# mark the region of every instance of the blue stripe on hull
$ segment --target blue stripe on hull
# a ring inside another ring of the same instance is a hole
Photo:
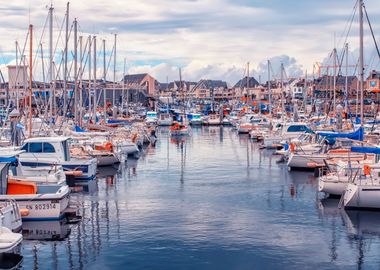
[[[48,217],[34,218],[22,217],[22,221],[57,221],[63,219],[65,215],[65,213],[63,213],[58,217]]]

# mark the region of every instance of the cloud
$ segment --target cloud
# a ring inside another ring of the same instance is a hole
[[[266,79],[266,59],[272,59],[273,70],[279,70],[278,63],[283,62],[287,69],[288,76],[299,76],[305,69],[311,70],[314,62],[323,60],[334,45],[334,32],[336,37],[338,48],[342,46],[345,34],[342,34],[353,9],[353,1],[336,0],[330,1],[327,9],[324,1],[275,0],[271,1],[249,0],[204,0],[200,1],[178,0],[127,0],[104,1],[100,0],[83,0],[70,3],[70,19],[78,18],[80,34],[86,38],[90,34],[97,35],[98,40],[106,39],[108,56],[113,46],[113,33],[118,33],[117,54],[117,72],[120,77],[123,69],[123,59],[127,58],[129,72],[150,72],[161,81],[166,81],[167,76],[171,79],[178,79],[178,67],[182,67],[185,80],[197,80],[201,78],[223,79],[232,84],[243,76],[246,62],[251,62],[252,73]],[[0,36],[4,37],[1,50],[5,60],[0,63],[4,64],[14,59],[14,41],[18,39],[21,47],[24,43],[29,21],[35,25],[35,47],[42,42],[45,58],[48,53],[47,31],[44,27],[48,9],[46,0],[34,0],[32,6],[30,0],[15,0],[0,9]],[[65,12],[66,2],[57,0],[54,4],[54,38],[62,37],[54,43],[58,44],[55,60],[59,62],[59,55],[63,48],[63,33],[59,34]],[[380,8],[376,0],[367,0],[366,4],[375,32],[379,32],[379,20]],[[349,40],[352,52],[358,48],[356,19]],[[367,36],[365,41],[368,45],[372,40]],[[70,51],[74,41],[70,40]],[[377,60],[374,66],[379,65]]]

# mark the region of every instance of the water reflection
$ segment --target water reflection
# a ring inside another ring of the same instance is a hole
[[[60,240],[64,240],[68,236],[70,232],[70,228],[69,224],[67,224],[65,219],[58,221],[35,221],[23,222],[22,232],[24,240],[55,240],[53,241]]]
[[[22,264],[23,258],[24,257],[17,253],[0,253],[0,269],[19,269],[19,266]]]
[[[22,252],[24,259],[22,267],[26,269],[56,268],[61,269],[289,269],[351,269],[373,267],[380,264],[377,253],[380,243],[377,230],[379,215],[344,212],[337,207],[339,200],[323,199],[316,191],[316,180],[311,173],[289,172],[284,164],[277,164],[278,156],[274,156],[272,151],[260,149],[260,144],[249,141],[248,136],[239,136],[231,128],[211,127],[193,128],[191,137],[171,138],[166,128],[158,129],[159,140],[155,148],[142,148],[140,159],[129,158],[119,166],[100,169],[96,180],[72,195],[75,200],[81,202],[80,214],[83,218],[82,222],[65,227],[54,225],[44,225],[44,229],[29,227],[24,228],[33,241],[24,240]],[[52,236],[62,241],[42,241],[44,235]],[[368,248],[370,242],[373,248]]]
[[[347,228],[348,233],[352,235],[359,236],[363,236],[368,235],[380,237],[380,212],[368,211],[360,211],[350,210],[348,211],[342,211],[342,217]]]

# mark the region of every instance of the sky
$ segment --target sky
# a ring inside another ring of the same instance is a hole
[[[179,80],[178,68],[182,68],[183,80],[197,81],[201,79],[222,79],[233,85],[247,73],[247,62],[249,62],[250,74],[263,82],[267,80],[267,59],[271,60],[272,66],[271,74],[278,79],[280,72],[280,63],[284,64],[287,77],[303,76],[307,72],[310,76],[315,62],[329,63],[328,55],[335,46],[340,51],[343,46],[356,0],[159,0],[114,0],[110,1],[98,0],[79,0],[70,2],[70,27],[74,18],[78,18],[80,35],[87,39],[88,35],[96,35],[98,42],[98,74],[102,74],[101,40],[106,39],[107,57],[110,57],[113,45],[113,34],[117,32],[117,78],[121,79],[124,72],[124,58],[126,63],[125,74],[149,73],[161,82]],[[0,8],[0,67],[6,77],[6,65],[15,62],[15,43],[16,39],[23,47],[29,22],[34,25],[35,47],[41,42],[45,59],[44,65],[47,66],[48,44],[47,33],[48,29],[44,27],[50,2],[45,0],[14,0],[2,4]],[[63,34],[59,32],[65,13],[66,1],[52,1],[54,8],[54,41],[57,45],[56,63],[60,62],[60,54],[64,47]],[[380,34],[380,6],[377,0],[364,0],[377,40]],[[350,48],[350,61],[356,63],[358,51],[358,20],[356,16],[347,40]],[[368,69],[380,68],[378,59],[374,53],[373,42],[366,25],[365,40]],[[41,54],[34,52],[36,59],[35,69],[36,77],[42,77],[42,65]],[[106,59],[110,63],[106,79],[113,79],[112,60]],[[70,52],[74,49],[71,33]]]

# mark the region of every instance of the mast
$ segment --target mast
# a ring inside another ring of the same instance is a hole
[[[123,75],[122,92],[122,107],[121,105],[122,111],[123,111],[125,100],[125,96],[124,98],[125,92],[125,83],[124,79],[126,74],[126,58],[124,58],[124,62]]]
[[[53,7],[52,4],[49,10],[49,72],[50,92],[50,119],[51,121],[54,115],[55,105],[55,93],[54,70],[53,41]]]
[[[268,86],[267,84],[269,99],[269,113],[271,116],[272,112],[272,104],[271,89],[270,76],[271,78],[270,69],[270,60],[267,60],[268,76]]]
[[[334,74],[333,79],[333,110],[335,114],[336,108],[336,48],[334,48],[333,51],[333,59],[334,57],[333,62],[334,68],[333,70]]]
[[[285,114],[286,116],[285,112],[284,95],[284,84],[283,80],[284,80],[283,76],[284,66],[282,62],[281,65],[281,101],[283,113],[282,115],[284,116]]]
[[[107,119],[106,96],[106,90],[107,86],[106,75],[106,42],[104,38],[103,40],[103,76],[104,83],[103,94],[103,110],[104,122],[105,124]]]
[[[29,123],[28,127],[29,133],[29,137],[32,137],[32,85],[33,75],[32,70],[33,58],[32,54],[33,46],[33,26],[31,23],[29,26],[29,39],[30,37],[29,44]]]
[[[345,46],[346,59],[344,60],[346,60],[345,65],[346,72],[345,81],[345,97],[346,95],[345,100],[346,98],[345,102],[345,106],[344,106],[347,110],[347,103],[346,105],[348,98],[348,43],[346,43]]]
[[[79,39],[80,52],[80,56],[79,81],[79,107],[78,105],[79,111],[79,126],[82,127],[83,111],[83,79],[82,81],[83,75],[83,69],[82,65],[83,57],[83,36],[80,36]]]
[[[114,64],[113,81],[113,99],[112,103],[113,107],[113,117],[117,116],[116,115],[115,101],[116,97],[116,50],[117,34],[114,34]]]
[[[89,49],[88,47],[88,61],[89,65],[88,72],[89,70],[88,87],[88,99],[89,103],[88,110],[88,119],[90,120],[91,111],[92,107],[91,96],[92,96],[91,91],[91,56],[92,52],[91,47],[92,40],[90,35],[88,38]]]
[[[179,74],[180,82],[180,86],[182,94],[183,100],[183,114],[182,123],[185,124],[186,117],[185,108],[185,98],[184,89],[182,83],[182,77],[181,68],[179,68]]]
[[[15,42],[16,48],[16,78],[15,82],[16,92],[16,107],[19,112],[19,87],[17,83],[19,74],[18,63],[18,41]]]
[[[247,80],[246,84],[247,90],[247,104],[249,100],[250,101],[249,104],[250,102],[249,106],[251,109],[252,101],[252,100],[250,96],[249,81],[248,82],[249,74],[249,62],[247,62]]]
[[[360,47],[359,70],[360,82],[360,91],[361,95],[360,106],[360,117],[361,127],[363,127],[364,121],[363,100],[364,96],[363,82],[364,84],[364,53],[363,34],[364,36],[363,27],[363,0],[359,0],[359,16],[360,30],[359,28],[360,34],[360,41],[359,39]]]
[[[93,86],[94,90],[93,97],[93,117],[94,125],[96,122],[96,118],[97,100],[97,84],[96,77],[97,79],[96,69],[97,65],[96,58],[96,36],[93,36],[93,46],[94,68],[93,72],[94,78]]]
[[[66,118],[67,112],[67,70],[68,50],[68,38],[69,18],[69,2],[67,2],[66,19],[65,41],[64,60],[64,67],[63,86],[63,107],[64,119]]]
[[[73,107],[74,111],[74,118],[76,125],[78,121],[78,67],[77,63],[78,59],[78,47],[77,28],[77,20],[75,17],[74,22],[74,78],[75,82],[74,93],[74,103]]]

